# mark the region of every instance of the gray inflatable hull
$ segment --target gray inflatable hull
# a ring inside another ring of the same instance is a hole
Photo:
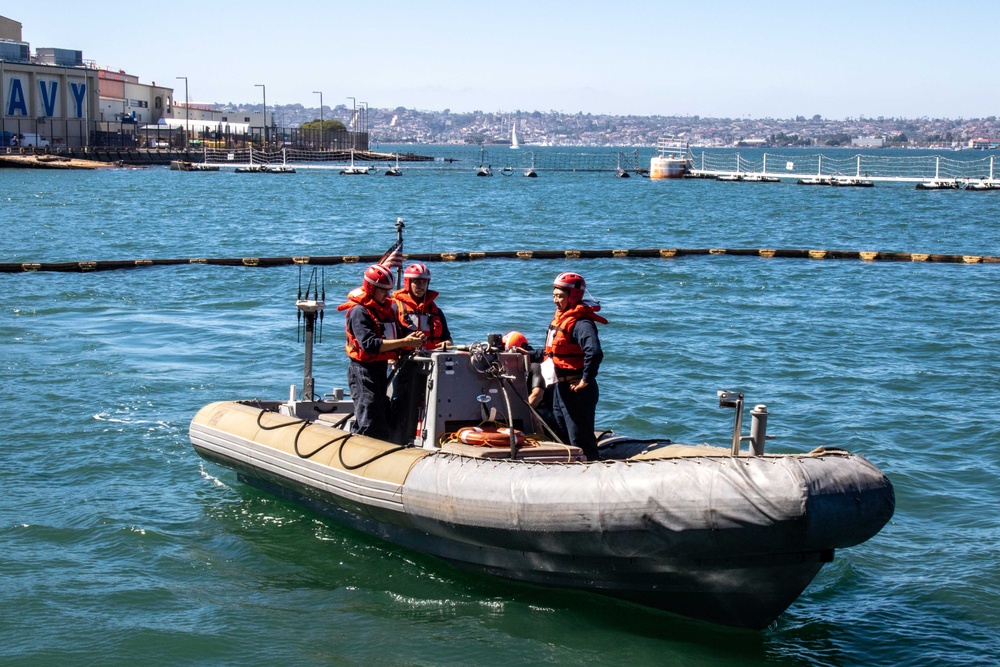
[[[310,425],[298,437],[294,428],[264,431],[246,423],[260,412],[238,403],[208,405],[193,420],[190,433],[193,445],[202,457],[235,469],[243,481],[323,513],[357,529],[470,569],[523,581],[595,591],[712,622],[755,629],[765,628],[799,596],[836,549],[854,546],[874,536],[893,515],[894,495],[890,481],[866,459],[840,451],[757,457],[732,457],[712,448],[690,448],[693,452],[609,462],[547,463],[472,458],[427,450],[394,450],[392,445],[356,436],[329,449],[326,463],[300,454],[313,451],[309,436],[319,444],[342,432],[323,425]],[[363,467],[350,469],[361,445],[379,457]],[[266,419],[278,422],[291,419],[272,414]]]

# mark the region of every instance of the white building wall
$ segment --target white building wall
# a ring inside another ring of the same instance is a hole
[[[24,133],[35,133],[53,137],[52,144],[82,145],[85,134],[83,127],[86,122],[94,119],[98,110],[97,97],[98,84],[96,71],[92,69],[0,62],[0,130]]]

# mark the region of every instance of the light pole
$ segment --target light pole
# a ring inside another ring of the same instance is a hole
[[[268,143],[267,112],[266,101],[266,88],[264,84],[254,84],[256,88],[261,86],[263,95],[263,112],[264,146],[266,150]]]
[[[188,77],[184,76],[178,76],[177,79],[183,79],[185,82],[185,115],[186,123],[185,146],[185,152],[190,144],[190,125],[189,110],[188,87]]]
[[[351,128],[351,132],[355,134],[351,139],[351,143],[352,149],[356,148],[356,141],[355,139],[357,131],[356,122],[356,101],[354,97],[347,96],[347,99],[352,99],[352,111]]]
[[[364,106],[361,112],[361,131],[365,136],[365,150],[368,150],[368,102],[362,102]]]
[[[323,93],[320,91],[312,91],[320,96],[320,106],[321,124],[320,128],[321,134],[321,139],[320,144],[321,152],[324,148],[324,137],[325,131],[323,111]]]

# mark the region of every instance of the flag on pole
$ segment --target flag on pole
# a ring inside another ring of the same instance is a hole
[[[378,263],[392,270],[398,270],[402,268],[403,264],[402,239],[395,242],[382,256]]]

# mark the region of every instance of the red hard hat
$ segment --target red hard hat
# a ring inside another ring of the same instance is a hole
[[[423,279],[429,282],[431,278],[431,274],[429,268],[423,264],[410,264],[404,271],[404,288],[408,290],[410,286],[410,281],[416,279]]]
[[[563,272],[558,275],[554,281],[553,286],[568,291],[568,300],[572,303],[579,302],[583,298],[586,287],[585,279],[581,275],[570,272]]]
[[[405,279],[422,279],[431,280],[431,273],[428,267],[423,264],[412,264],[407,266],[403,275]]]
[[[369,266],[365,271],[364,276],[364,284],[365,292],[370,295],[377,288],[388,290],[393,289],[393,279],[392,272],[386,267],[379,264]]]
[[[526,348],[528,345],[528,341],[522,333],[515,331],[510,331],[503,336],[502,340],[505,346],[505,350],[510,350],[515,347]]]

